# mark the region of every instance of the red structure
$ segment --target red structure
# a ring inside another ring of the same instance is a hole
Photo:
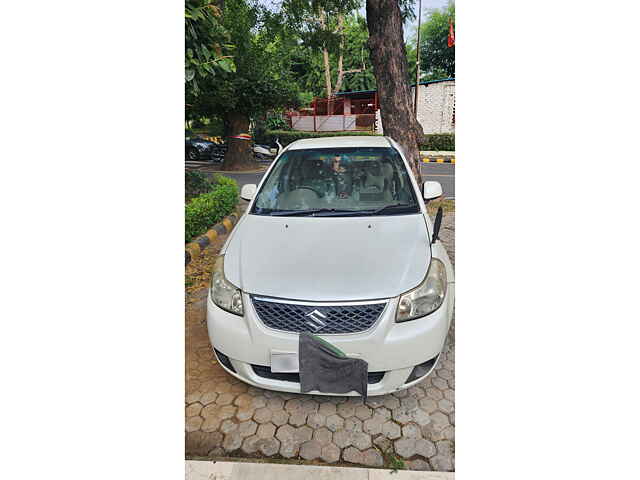
[[[367,91],[341,92],[330,98],[314,98],[310,108],[301,109],[297,112],[292,112],[288,114],[291,127],[296,130],[311,131],[360,131],[375,130],[376,112],[379,108],[378,96],[375,90]]]

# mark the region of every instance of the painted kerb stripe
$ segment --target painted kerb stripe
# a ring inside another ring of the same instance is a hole
[[[185,266],[188,265],[193,258],[197,258],[204,250],[208,246],[219,236],[229,233],[233,228],[237,222],[239,217],[237,213],[234,212],[215,225],[208,231],[185,246]]]
[[[421,157],[423,163],[450,163],[455,164],[455,157],[439,158],[438,158]]]

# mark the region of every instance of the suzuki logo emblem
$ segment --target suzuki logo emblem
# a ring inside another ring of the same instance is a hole
[[[327,318],[323,313],[316,309],[305,315],[311,319],[305,324],[312,328],[314,332],[317,332],[327,325],[322,319]]]

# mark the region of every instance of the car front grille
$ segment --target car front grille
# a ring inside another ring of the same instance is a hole
[[[308,304],[299,302],[295,303],[285,303],[279,300],[251,296],[252,302],[260,320],[268,327],[277,330],[296,333],[306,332],[316,334],[344,334],[362,332],[372,327],[380,317],[386,305],[386,301],[364,304],[332,305]]]
[[[300,378],[299,373],[284,373],[272,372],[269,366],[251,365],[252,368],[255,374],[261,377],[274,380],[285,381],[295,383],[300,383]],[[367,382],[369,384],[375,384],[380,382],[384,376],[386,372],[369,372]]]

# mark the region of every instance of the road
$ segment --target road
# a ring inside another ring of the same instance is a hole
[[[437,181],[441,183],[445,198],[455,198],[455,164],[441,163],[429,163],[421,165],[421,173],[424,181]],[[236,173],[220,172],[227,176],[236,180],[241,188],[243,184],[258,184],[265,172],[254,173]],[[212,176],[214,172],[202,169],[201,172],[208,176]]]

